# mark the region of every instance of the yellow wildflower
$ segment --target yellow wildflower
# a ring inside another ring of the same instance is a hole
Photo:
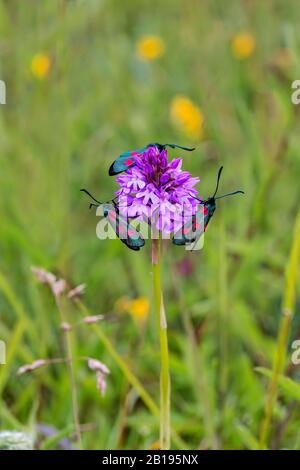
[[[160,442],[158,441],[154,441],[156,442],[153,442],[150,446],[149,450],[160,450]]]
[[[129,308],[129,312],[136,320],[141,321],[145,320],[147,318],[149,311],[149,301],[147,298],[141,297],[136,299],[132,300]]]
[[[39,79],[42,80],[48,75],[50,68],[51,64],[51,60],[49,56],[47,54],[43,53],[37,53],[33,58],[31,62],[31,71],[34,76]]]
[[[115,308],[118,313],[126,313],[131,315],[135,320],[140,321],[144,321],[147,317],[149,313],[149,299],[142,297],[135,299],[130,299],[127,297],[120,297],[115,304]]]
[[[239,60],[243,60],[251,56],[255,49],[256,45],[255,39],[253,35],[249,33],[245,32],[246,33],[241,33],[235,36],[234,37],[232,41],[231,48],[232,46],[232,52],[235,58]]]
[[[160,37],[152,35],[147,35],[149,36],[144,36],[139,39],[136,46],[136,53],[138,58],[144,61],[151,61],[155,60],[159,58],[164,54],[165,50],[165,43]]]
[[[170,115],[173,122],[191,138],[202,138],[204,130],[204,118],[202,113],[199,107],[193,103],[190,99],[184,96],[177,96],[171,101],[170,111]]]

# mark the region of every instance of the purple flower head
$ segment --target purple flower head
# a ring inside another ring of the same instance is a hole
[[[152,146],[147,148],[144,153],[136,157],[136,162],[135,166],[127,170],[116,179],[120,187],[116,194],[119,197],[120,207],[124,207],[125,200],[128,216],[148,223],[164,234],[169,234],[179,229],[185,221],[193,215],[199,202],[195,197],[197,191],[194,187],[199,182],[199,178],[192,177],[190,173],[181,169],[182,163],[182,159],[174,159],[169,162],[166,148],[160,150],[157,146]]]

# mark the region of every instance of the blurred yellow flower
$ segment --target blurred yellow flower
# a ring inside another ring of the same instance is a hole
[[[153,442],[150,446],[149,450],[160,450],[160,445],[159,441],[154,441],[156,442]]]
[[[170,107],[170,115],[173,122],[191,138],[202,138],[204,131],[204,118],[202,113],[199,107],[192,102],[188,97],[182,96],[177,96],[173,98]]]
[[[256,46],[256,42],[254,36],[249,33],[245,32],[246,33],[241,33],[237,35],[233,38],[231,46],[232,48],[232,52],[235,58],[239,60],[242,60],[248,58],[254,51]]]
[[[142,298],[135,299],[131,301],[131,304],[129,309],[129,313],[137,320],[142,320],[142,321],[146,319],[149,313],[149,301],[147,298],[141,297]]]
[[[33,75],[37,78],[41,80],[45,78],[48,74],[50,69],[51,64],[51,60],[49,56],[47,54],[43,53],[38,53],[32,58],[31,65],[31,71]]]
[[[164,54],[165,50],[165,43],[160,37],[152,35],[147,35],[149,36],[144,36],[139,39],[136,46],[136,52],[139,59],[146,61],[151,61],[155,60],[159,58]]]
[[[127,313],[131,315],[135,320],[140,321],[144,321],[147,317],[149,313],[149,309],[150,307],[148,298],[142,297],[135,299],[130,299],[127,297],[120,297],[115,304],[115,308],[118,313]]]

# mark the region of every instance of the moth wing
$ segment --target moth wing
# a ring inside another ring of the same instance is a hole
[[[116,175],[134,166],[136,161],[135,159],[136,155],[140,155],[146,150],[146,146],[142,148],[137,150],[129,151],[122,153],[112,164],[109,169],[109,175],[112,176]]]
[[[123,154],[118,157],[112,164],[109,169],[109,175],[112,176],[116,175],[132,167],[135,163],[135,158],[129,153],[131,152],[126,152],[126,154]]]
[[[204,241],[205,233],[203,232],[198,239],[195,240],[195,242],[188,244],[187,244],[185,249],[188,251],[197,251],[203,248],[204,244]]]
[[[174,235],[172,240],[173,244],[177,245],[178,246],[183,246],[192,243],[196,240],[196,236],[194,231],[193,233],[193,217],[186,222],[186,223],[182,225],[182,226]]]
[[[206,227],[205,224],[205,214],[206,208],[201,205],[201,210],[197,210],[196,214],[186,221],[179,230],[175,233],[172,241],[175,245],[179,246],[192,244],[199,239],[204,232]]]
[[[138,231],[130,224],[126,218],[118,213],[115,209],[110,209],[105,215],[108,221],[118,237],[127,247],[135,251],[137,251],[145,245],[145,241]]]

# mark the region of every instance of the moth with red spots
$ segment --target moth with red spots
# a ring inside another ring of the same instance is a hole
[[[206,230],[207,226],[215,211],[216,207],[216,200],[222,198],[240,193],[244,194],[244,191],[239,190],[220,196],[216,197],[218,189],[220,178],[223,168],[222,166],[218,172],[216,188],[214,194],[205,201],[196,198],[199,202],[199,207],[196,213],[185,223],[182,226],[174,235],[172,242],[178,246],[189,245],[198,241],[200,237]]]
[[[145,241],[138,231],[130,224],[127,217],[121,213],[117,204],[113,198],[113,200],[102,203],[97,200],[85,189],[81,189],[81,191],[89,195],[90,198],[98,204],[90,203],[90,208],[94,206],[95,207],[102,206],[103,210],[103,215],[108,221],[111,226],[119,239],[129,248],[135,251],[139,251],[141,247],[145,246]]]
[[[146,146],[139,149],[122,153],[112,164],[109,169],[109,176],[113,176],[123,172],[130,168],[132,168],[135,164],[137,156],[142,156],[145,151],[150,147],[157,147],[160,151],[167,147],[173,148],[178,148],[187,151],[192,151],[196,149],[182,146],[175,144],[167,144],[151,143]]]

